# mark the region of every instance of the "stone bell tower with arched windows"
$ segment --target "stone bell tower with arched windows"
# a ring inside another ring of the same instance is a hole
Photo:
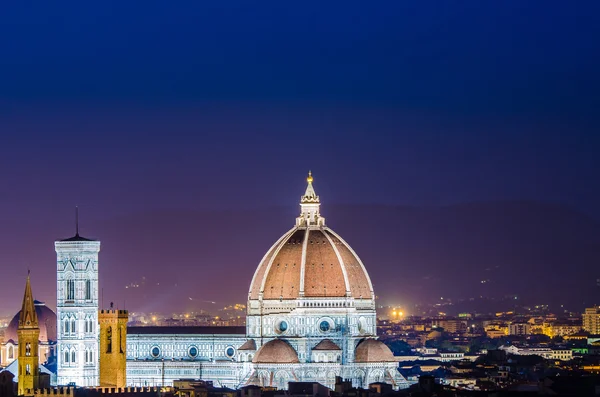
[[[30,278],[28,274],[26,285],[17,331],[19,341],[18,352],[18,395],[25,395],[27,389],[31,391],[37,389],[39,384],[39,368],[38,345],[40,329],[39,326],[30,284]]]
[[[78,386],[97,386],[99,382],[99,370],[98,351],[99,347],[98,312],[98,255],[100,248],[100,242],[80,236],[77,226],[76,235],[70,238],[54,242],[57,256],[57,384],[62,385],[74,384]]]
[[[121,388],[127,386],[126,379],[126,342],[128,315],[128,310],[113,310],[111,302],[111,309],[107,310],[100,310],[99,315],[100,339],[99,364],[99,384],[103,387],[112,387]]]

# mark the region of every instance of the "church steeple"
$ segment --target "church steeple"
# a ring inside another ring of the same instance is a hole
[[[28,273],[24,296],[18,324],[19,328],[38,328],[38,321],[33,297],[31,289],[29,271]]]
[[[18,395],[32,395],[34,390],[38,388],[39,384],[39,349],[38,347],[40,330],[38,325],[38,321],[30,283],[30,277],[28,273],[22,307],[19,317],[19,321],[17,330],[18,344]]]
[[[304,194],[301,198],[300,204],[301,208],[301,214],[296,220],[296,226],[315,226],[317,227],[325,225],[325,219],[320,216],[319,207],[320,209],[320,201],[319,197],[316,193],[312,184],[313,180],[312,172],[309,170],[307,180],[307,186]]]

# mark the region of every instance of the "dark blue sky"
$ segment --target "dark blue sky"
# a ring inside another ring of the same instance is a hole
[[[159,209],[259,208],[278,205],[295,205],[303,187],[302,179],[309,168],[314,171],[320,195],[333,203],[374,203],[428,205],[507,199],[530,199],[563,203],[596,217],[600,216],[599,152],[600,148],[600,5],[597,1],[407,2],[275,2],[201,1],[179,2],[150,1],[144,2],[66,2],[12,3],[0,5],[0,219],[7,226],[1,233],[17,240],[27,235],[27,227],[41,228],[58,238],[70,233],[73,205],[80,205],[93,235],[93,220]],[[35,252],[51,249],[51,241],[35,241],[31,253],[8,253],[0,266],[24,265],[36,261]]]

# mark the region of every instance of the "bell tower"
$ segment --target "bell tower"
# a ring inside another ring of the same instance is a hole
[[[33,390],[38,388],[39,384],[39,364],[38,349],[39,335],[40,331],[32,293],[30,283],[30,278],[28,273],[22,307],[20,314],[17,332],[18,338],[18,395],[25,395],[27,389]]]
[[[73,383],[78,386],[97,386],[99,373],[98,356],[98,256],[100,248],[100,242],[82,237],[79,233],[78,222],[76,222],[76,233],[73,237],[55,242],[55,248],[57,256],[57,384],[62,385]]]
[[[111,302],[111,309],[107,310],[100,310],[99,314],[100,340],[99,363],[99,378],[100,386],[121,388],[126,387],[126,341],[128,314],[128,310],[113,310]]]

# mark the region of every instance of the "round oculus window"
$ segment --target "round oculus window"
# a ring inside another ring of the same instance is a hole
[[[233,358],[235,354],[235,349],[231,346],[226,349],[225,353],[229,358]]]
[[[325,320],[322,320],[319,325],[319,329],[323,332],[327,332],[329,331],[331,326],[330,325],[329,321]]]
[[[198,350],[196,346],[191,346],[188,350],[188,354],[191,358],[195,358],[198,354]]]
[[[281,333],[283,333],[287,331],[288,329],[288,323],[285,321],[281,321],[278,325],[278,331]]]
[[[151,353],[152,357],[156,358],[160,356],[160,348],[157,346],[155,346],[151,348]]]

